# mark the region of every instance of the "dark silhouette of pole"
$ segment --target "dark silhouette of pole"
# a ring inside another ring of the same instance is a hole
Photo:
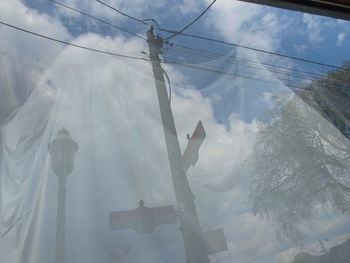
[[[159,36],[155,37],[153,31],[153,25],[147,32],[147,39],[149,47],[150,55],[155,81],[163,128],[170,167],[177,205],[178,215],[187,259],[187,263],[205,263],[209,262],[207,255],[206,249],[195,206],[192,192],[189,186],[183,165],[181,152],[178,139],[175,125],[165,84],[163,74],[164,70],[162,69],[159,56],[161,53],[161,49],[163,41]]]
[[[63,128],[58,133],[57,138],[50,143],[48,147],[51,155],[51,165],[54,172],[58,177],[57,211],[56,232],[56,248],[55,263],[64,263],[65,259],[65,213],[66,193],[66,189],[67,177],[73,169],[74,154],[78,151],[78,144],[71,139],[67,130]]]

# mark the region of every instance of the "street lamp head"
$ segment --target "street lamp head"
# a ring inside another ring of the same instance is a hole
[[[70,135],[68,131],[63,127],[58,133],[57,135],[60,136],[69,136]]]
[[[73,169],[74,163],[74,155],[78,149],[78,145],[75,141],[70,138],[69,133],[64,127],[58,133],[56,138],[48,145],[49,152],[51,155],[51,166],[55,174],[59,176],[66,176],[70,174]]]

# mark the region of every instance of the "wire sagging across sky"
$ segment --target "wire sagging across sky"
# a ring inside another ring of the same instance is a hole
[[[52,0],[52,2],[66,8],[83,15],[93,19],[100,22],[117,29],[129,34],[136,37],[140,38],[144,40],[148,40],[147,39],[137,34],[123,28],[113,24],[101,19],[86,13],[72,7],[66,5],[62,3],[58,2],[54,0]]]
[[[138,57],[117,53],[102,50],[72,43],[66,41],[51,37],[41,34],[10,24],[0,21],[0,24],[13,29],[29,34],[49,40],[55,42],[63,44],[93,52],[108,55],[125,58],[135,60],[140,60],[150,62],[151,60],[147,58]],[[228,72],[216,69],[209,68],[201,66],[174,61],[166,61],[162,60],[162,63],[166,64],[179,66],[198,70],[220,74],[227,75],[239,78],[260,81],[273,84],[287,87],[297,89],[306,89],[302,87],[293,86],[285,84],[281,82],[276,82],[263,79],[246,76],[241,75],[236,73]]]
[[[172,38],[182,33],[191,26],[203,16],[212,6],[217,0],[213,0],[209,6],[197,17],[190,23],[182,29],[180,31],[176,32],[175,32],[171,35],[165,38],[164,40],[167,40]]]
[[[95,0],[99,3],[107,7],[124,16],[128,18],[141,23],[145,25],[147,25],[149,24],[145,22],[148,21],[150,21],[158,25],[158,24],[155,19],[150,18],[144,19],[139,19],[132,16],[123,12],[120,10],[116,8],[111,6],[104,2],[99,0]]]
[[[0,21],[0,24],[29,34],[33,35],[52,41],[71,46],[82,49],[99,53],[101,53],[114,56],[126,58],[136,60],[144,60],[146,61],[147,59],[139,57],[131,56],[102,50],[84,46],[72,43],[62,40],[54,38],[41,34],[19,27]]]
[[[317,61],[274,52],[261,49],[257,48],[249,47],[244,45],[232,43],[225,41],[192,34],[184,33],[182,32],[186,29],[199,19],[203,15],[206,13],[215,2],[216,0],[211,3],[198,17],[183,29],[179,31],[169,30],[165,28],[160,27],[156,20],[151,18],[143,19],[139,19],[125,13],[116,8],[109,5],[100,0],[95,0],[98,2],[122,15],[128,18],[143,24],[148,25],[145,21],[152,21],[160,31],[171,33],[174,35],[172,36],[178,35],[199,39],[226,45],[250,50],[267,54],[295,60],[303,62],[331,68],[340,69],[348,71],[348,70],[342,67],[337,66]],[[54,0],[51,0],[54,2],[81,14],[106,24],[135,36],[145,40],[147,39],[135,33],[129,31],[119,26],[110,23],[86,13],[80,11],[71,7],[65,5]],[[181,47],[182,45],[174,44],[172,45]],[[164,39],[165,40],[169,39],[171,36]],[[310,74],[315,74],[314,72]],[[281,67],[275,66],[279,68]]]
[[[281,57],[300,61],[321,66],[333,68],[338,69],[347,70],[345,68],[325,63],[320,62],[313,60],[302,58],[284,54],[279,53],[265,50],[257,48],[249,47],[244,45],[238,44],[216,39],[206,37],[197,35],[184,33],[180,33],[179,35],[208,41],[213,42],[220,44],[237,47],[237,48],[241,48],[250,50],[267,54]],[[170,32],[174,32],[172,31],[167,31]]]

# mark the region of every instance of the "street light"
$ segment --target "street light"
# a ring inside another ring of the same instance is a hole
[[[70,138],[69,133],[64,127],[58,133],[56,139],[51,142],[48,147],[51,155],[51,166],[55,174],[60,177],[69,175],[73,169],[74,161],[74,155],[78,149],[78,145],[75,141]]]
[[[66,188],[66,179],[68,175],[72,172],[74,165],[74,155],[77,151],[79,147],[77,143],[70,138],[69,133],[64,127],[58,132],[57,136],[48,146],[49,153],[51,154],[51,166],[54,172],[58,177],[58,186],[57,209],[56,236],[56,263],[64,263],[65,251],[65,210]]]

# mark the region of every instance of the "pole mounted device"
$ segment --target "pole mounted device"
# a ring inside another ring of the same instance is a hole
[[[72,172],[74,164],[74,155],[78,149],[78,144],[70,138],[69,133],[64,127],[58,133],[57,137],[48,145],[48,149],[51,156],[51,166],[54,172],[58,177],[58,185],[57,208],[56,235],[56,250],[55,263],[64,263],[65,259],[65,212],[66,192],[66,188],[67,176]]]
[[[210,261],[207,255],[206,247],[195,206],[192,192],[189,186],[185,171],[181,152],[175,125],[168,95],[165,84],[163,73],[164,71],[161,66],[161,62],[159,56],[162,52],[163,39],[159,36],[155,36],[153,30],[153,26],[147,31],[147,40],[149,47],[150,57],[155,81],[163,128],[168,156],[172,178],[177,205],[178,216],[181,227],[182,235],[187,259],[187,263],[206,263]]]

